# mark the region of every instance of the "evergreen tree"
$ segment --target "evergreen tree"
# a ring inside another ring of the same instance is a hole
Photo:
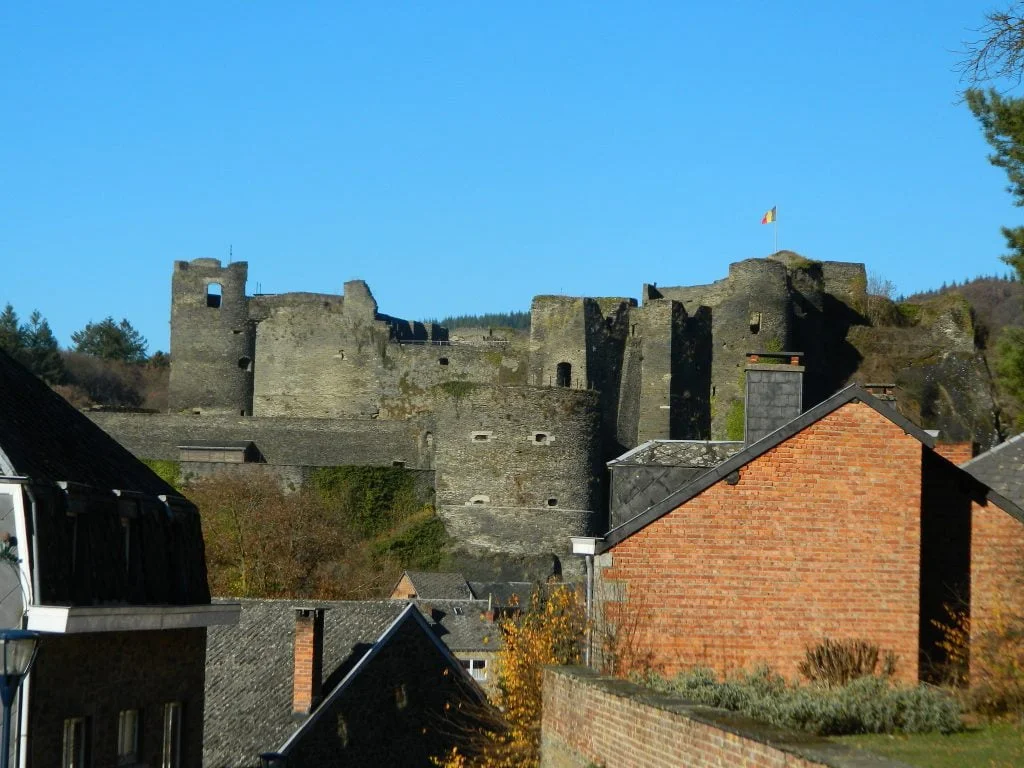
[[[25,361],[30,370],[49,384],[63,383],[66,379],[66,372],[63,358],[60,353],[59,345],[47,321],[38,311],[34,311],[30,317],[28,325],[22,327]]]
[[[1006,171],[1010,184],[1007,189],[1013,196],[1015,205],[1024,207],[1024,99],[1002,96],[993,89],[986,93],[979,90],[969,90],[965,96],[969,107],[982,126],[985,138],[995,151],[988,158],[993,165]],[[1010,251],[1002,259],[1014,268],[1018,276],[1024,275],[1024,227],[1004,227],[1002,231]]]
[[[25,343],[23,330],[12,304],[8,303],[0,315],[0,348],[17,359],[21,359]]]
[[[118,324],[109,316],[99,323],[89,322],[85,328],[72,334],[72,339],[75,345],[75,351],[100,358],[128,362],[143,362],[146,358],[147,340],[124,318]]]

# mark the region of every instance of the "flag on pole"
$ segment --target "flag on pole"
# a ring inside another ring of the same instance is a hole
[[[766,224],[775,222],[777,218],[776,206],[773,206],[773,208],[766,212],[762,218],[761,224]]]

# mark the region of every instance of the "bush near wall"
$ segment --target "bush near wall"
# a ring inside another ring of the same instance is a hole
[[[712,670],[697,669],[669,680],[651,674],[643,680],[644,685],[702,704],[740,712],[754,719],[777,726],[808,731],[822,735],[870,733],[897,733],[954,732],[963,729],[960,706],[953,696],[935,687],[896,685],[883,677],[865,676],[840,686],[808,686],[791,683],[769,669],[763,668],[750,672],[740,673],[731,679],[719,681]]]
[[[369,537],[380,535],[393,528],[396,524],[420,511],[422,505],[417,497],[415,478],[413,474],[401,468],[391,467],[342,466],[317,468],[311,476],[311,484],[321,499],[339,515],[351,522],[362,535]]]

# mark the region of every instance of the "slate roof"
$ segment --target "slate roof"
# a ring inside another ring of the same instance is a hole
[[[745,444],[741,441],[651,440],[608,462],[607,465],[612,468],[624,465],[649,465],[706,468],[714,467],[741,450]]]
[[[695,496],[814,423],[848,403],[863,402],[888,419],[929,448],[934,448],[935,438],[858,385],[852,384],[820,403],[771,433],[748,446],[717,466],[702,474],[667,497],[634,517],[611,529],[598,545],[598,553],[604,552],[683,504]]]
[[[975,478],[1019,507],[1024,507],[1024,434],[1020,434],[961,465],[961,467]]]
[[[453,653],[477,651],[497,651],[501,646],[501,633],[497,624],[487,620],[484,615],[488,607],[486,600],[455,601],[415,600],[414,602],[422,613],[431,623],[436,634]]]
[[[204,766],[211,768],[252,764],[260,752],[277,749],[300,725],[292,715],[292,687],[295,608],[303,601],[232,599],[242,605],[239,624],[235,626],[218,626],[209,628],[206,660]],[[316,601],[315,606],[326,608],[324,634],[324,694],[332,691],[409,604],[405,600],[354,601]]]
[[[44,482],[70,481],[102,490],[120,489],[155,496],[164,495],[179,496],[175,490],[95,424],[7,354],[0,350],[0,476],[21,476]]]
[[[518,606],[527,607],[535,587],[534,582],[520,581],[511,582],[469,582],[469,586],[475,598],[487,602],[489,595],[493,598],[494,607],[510,606],[513,596],[518,598]]]
[[[462,573],[424,572],[406,570],[404,574],[411,582],[416,593],[418,599],[457,600],[461,599],[468,600],[472,599],[473,595]]]

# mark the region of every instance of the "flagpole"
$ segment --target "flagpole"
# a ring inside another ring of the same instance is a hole
[[[778,253],[778,225],[777,206],[775,206],[774,226],[775,246],[774,253]]]

